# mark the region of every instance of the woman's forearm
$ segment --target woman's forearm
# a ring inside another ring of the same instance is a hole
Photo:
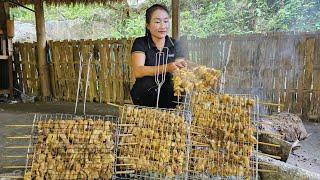
[[[167,66],[166,68],[165,66],[165,65],[155,66],[137,66],[133,68],[133,73],[135,77],[136,78],[140,78],[146,76],[155,76],[157,74],[161,74],[165,72],[169,72],[171,70],[168,67],[169,66],[172,66],[168,64],[166,66]]]

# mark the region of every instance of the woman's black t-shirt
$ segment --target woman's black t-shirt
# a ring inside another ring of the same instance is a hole
[[[141,78],[137,78],[135,83],[132,88],[130,93],[134,104],[136,105],[145,106],[155,107],[157,99],[157,89],[158,87],[155,81],[155,76],[145,76]],[[144,53],[146,58],[145,61],[145,66],[156,66],[156,56],[159,51],[153,42],[150,36],[143,36],[145,37],[140,37],[135,40],[132,47],[131,53],[138,53],[136,52]],[[161,86],[159,101],[159,107],[164,108],[175,108],[177,99],[174,95],[173,89],[172,74],[170,73],[166,73],[165,83]],[[167,63],[173,62],[176,58],[184,58],[184,54],[179,44],[173,39],[166,35],[165,45],[163,50],[159,59],[161,59],[160,64],[161,66],[163,63],[163,59],[169,58],[168,59]],[[159,80],[161,80],[161,76],[159,76]]]

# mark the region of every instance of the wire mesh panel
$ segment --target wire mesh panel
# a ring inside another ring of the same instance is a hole
[[[232,178],[241,179],[255,179],[257,167],[255,164],[253,156],[253,151],[257,142],[256,138],[253,135],[255,128],[253,124],[257,115],[253,107],[256,100],[254,97],[253,99],[248,95],[236,95],[218,94],[207,92],[194,92],[191,97],[192,120],[191,125],[191,145],[189,165],[189,179],[228,179]]]
[[[49,114],[45,115],[41,114],[36,114],[34,119],[31,137],[26,164],[25,179],[111,179],[114,171],[115,154],[114,141],[114,122],[116,122],[117,118],[113,116],[78,116],[63,114]]]
[[[171,109],[162,109],[129,105],[125,105],[122,110],[122,117],[119,119],[117,137],[117,157],[116,178],[121,179],[164,179],[168,178],[181,179],[185,177],[187,170],[188,160],[187,135],[188,122],[185,121],[182,111]]]

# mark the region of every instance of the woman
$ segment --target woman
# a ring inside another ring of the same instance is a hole
[[[165,81],[160,90],[159,107],[164,108],[175,108],[177,99],[174,95],[173,89],[172,74],[175,70],[185,67],[186,63],[181,49],[177,43],[167,35],[169,27],[169,11],[164,5],[156,4],[146,10],[146,36],[138,38],[134,41],[131,52],[131,65],[136,81],[131,90],[131,95],[134,105],[155,107],[157,102],[157,85],[155,81],[155,74],[157,73],[157,69],[160,69],[160,76],[159,80],[161,80],[162,69],[164,65],[160,62],[160,67],[157,66],[156,57],[157,53],[163,52],[161,59],[169,58],[166,67]]]

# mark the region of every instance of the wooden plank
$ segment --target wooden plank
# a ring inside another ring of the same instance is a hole
[[[36,58],[35,54],[36,56],[36,47],[34,45],[30,44],[29,49],[30,66],[30,79],[31,77],[30,83],[31,81],[30,87],[32,90],[32,94],[37,95],[41,95],[40,91],[38,91],[37,84],[37,77],[36,72],[39,72],[37,68],[36,69],[37,63],[35,62],[37,62]]]
[[[313,66],[314,52],[315,39],[313,38],[309,38],[306,40],[305,59],[305,68],[304,85],[304,89],[311,89],[312,77]],[[307,120],[308,118],[308,114],[310,110],[311,105],[310,104],[310,95],[312,95],[308,92],[305,92],[303,95],[303,101],[302,116],[304,120]]]
[[[80,41],[71,41],[70,43],[72,50],[73,57],[74,71],[75,75],[74,73],[74,86],[75,90],[74,97],[74,101],[76,100],[76,96],[78,87],[78,82],[80,66],[80,59],[79,52],[81,51],[80,46]],[[81,97],[81,94],[78,95]]]
[[[48,40],[48,45],[51,51],[51,62],[49,64],[50,81],[50,85],[52,93],[52,98],[55,99],[56,99],[56,90],[55,81],[56,77],[55,79],[54,64],[52,62],[52,40],[50,40],[49,42]]]
[[[102,40],[100,46],[99,44],[100,61],[100,65],[101,67],[99,77],[100,78],[101,92],[102,102],[108,102],[107,99],[108,99],[107,94],[107,81],[106,83],[107,75],[107,67],[106,63],[107,59],[106,47],[106,40]]]
[[[279,47],[276,49],[279,49],[280,64],[281,69],[280,67],[279,80],[279,85],[280,85],[278,90],[279,94],[279,99],[277,103],[280,104],[284,104],[286,101],[286,91],[285,93],[286,85],[286,76],[287,72],[291,65],[290,59],[289,56],[292,53],[288,53],[288,39],[285,37],[281,37]],[[277,107],[280,112],[284,111],[285,109],[285,107]]]
[[[315,120],[320,121],[320,92],[315,92],[315,91],[320,90],[320,69],[313,69],[313,90],[316,90],[314,91],[312,92],[311,103],[311,111],[308,113],[310,114],[309,117],[311,116],[317,117],[312,120]],[[313,64],[315,66],[319,66],[320,64],[320,35],[318,34],[315,39],[314,53]]]
[[[27,80],[28,76],[27,74],[28,62],[27,49],[26,44],[28,43],[24,43],[22,44],[21,53],[21,57],[22,73],[22,80],[23,84],[22,82],[23,90],[26,92],[28,92],[28,84]]]
[[[115,85],[113,91],[114,89],[114,98],[115,102],[120,104],[121,102],[121,94],[123,94],[119,91],[122,91],[121,80],[120,81],[121,75],[121,62],[120,64],[121,59],[119,57],[119,51],[120,49],[118,44],[114,44],[114,62],[114,69],[115,67],[114,76],[114,81],[113,79],[114,85]]]
[[[106,63],[108,72],[107,73],[107,89],[106,93],[108,98],[107,101],[108,102],[112,102],[112,88],[113,90],[112,83],[112,77],[111,60],[111,54],[112,48],[109,40],[107,40],[105,45],[106,49]]]
[[[52,53],[53,59],[54,68],[56,84],[56,96],[58,99],[59,100],[63,100],[63,89],[61,81],[62,76],[60,60],[60,47],[59,42],[55,42],[53,45],[53,49]]]
[[[88,92],[90,92],[90,102],[92,102],[96,99],[97,95],[96,84],[96,72],[95,63],[95,59],[93,55],[93,44],[92,40],[88,40],[87,43],[88,43],[87,48],[88,46],[88,52],[89,58],[91,57],[90,71],[89,80],[89,87]]]
[[[74,56],[73,49],[73,45],[72,43],[68,41],[67,48],[66,46],[68,57],[69,75],[69,82],[68,80],[70,96],[70,101],[75,101],[76,97],[77,81],[76,73],[75,68]]]
[[[64,41],[60,42],[59,45],[59,51],[60,59],[59,57],[61,72],[60,76],[61,75],[60,79],[59,79],[61,83],[62,98],[65,102],[66,101],[70,100],[70,92],[68,91],[69,87],[67,80],[68,74],[68,62],[66,50],[67,42],[65,39]]]

